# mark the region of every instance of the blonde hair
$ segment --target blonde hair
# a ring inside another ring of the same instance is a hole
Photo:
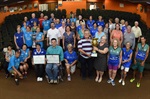
[[[72,48],[73,47],[72,44],[68,44],[67,47],[67,48],[71,47]]]
[[[113,48],[114,46],[113,44],[116,39],[117,43],[117,47],[120,47],[120,43],[118,39],[114,38],[112,41],[112,43],[111,44]]]

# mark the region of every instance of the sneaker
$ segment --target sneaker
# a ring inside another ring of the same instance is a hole
[[[50,80],[49,84],[50,82],[50,84],[54,83],[54,80]]]
[[[98,82],[98,77],[96,77],[95,80],[95,82]]]
[[[135,81],[135,78],[133,78],[131,79],[130,80],[131,83]]]
[[[38,78],[40,79],[38,80],[43,81],[43,78],[41,77]]]
[[[5,75],[6,79],[9,77],[9,74],[7,74]]]
[[[111,83],[112,81],[110,78],[107,82],[107,83]]]
[[[115,82],[113,81],[111,81],[112,86],[115,86]]]
[[[48,83],[50,83],[50,80],[46,74],[45,78],[46,78]]]
[[[71,81],[71,76],[68,76],[67,79],[69,81]]]
[[[125,81],[122,81],[122,85],[124,86],[125,85]]]
[[[122,81],[122,79],[121,79],[117,82],[121,83]]]
[[[138,89],[140,87],[140,83],[137,83],[136,87],[137,86]]]
[[[99,84],[102,80],[101,76],[98,81]]]
[[[57,84],[59,82],[56,80],[54,80],[54,84]]]
[[[15,80],[16,85],[19,85],[19,81],[20,80],[16,79]]]
[[[38,83],[40,81],[40,77],[37,77],[36,81],[37,80]]]

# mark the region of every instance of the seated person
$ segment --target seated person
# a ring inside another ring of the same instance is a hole
[[[47,63],[46,67],[45,71],[46,69],[46,73],[48,76],[48,77],[47,79],[48,83],[55,83],[56,85],[57,81],[57,78],[59,70],[58,69],[60,68],[58,68],[61,63],[62,60],[63,62],[64,54],[63,56],[63,51],[62,47],[57,45],[57,41],[56,38],[52,38],[51,41],[52,46],[49,46],[47,49],[46,54],[50,54],[59,55],[60,64],[52,63]]]
[[[37,78],[37,81],[43,81],[44,69],[44,64],[34,64],[32,60],[32,63],[34,66]],[[36,49],[33,50],[33,56],[36,55],[45,55],[46,53],[46,52],[43,48],[42,49],[40,44],[36,44]]]
[[[27,45],[25,44],[23,44],[21,51],[21,55],[20,56],[21,60],[20,67],[19,67],[21,72],[25,78],[27,74],[27,69],[29,68],[29,64],[28,66],[30,59],[29,61],[30,55],[30,51],[31,50],[27,49]]]
[[[77,55],[75,51],[73,51],[73,47],[72,44],[68,44],[67,49],[68,47],[68,51],[65,51],[64,56],[65,63],[66,69],[68,75],[67,80],[70,81],[71,81],[71,77],[70,73],[73,74],[75,72],[77,59]]]
[[[23,76],[18,69],[19,69],[20,61],[21,61],[20,56],[20,50],[17,50],[15,53],[15,55],[11,56],[10,61],[8,67],[8,69],[9,73],[14,74],[16,85],[19,85],[19,78],[22,79],[23,79]]]

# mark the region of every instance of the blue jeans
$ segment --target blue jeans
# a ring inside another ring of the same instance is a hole
[[[49,79],[52,80],[57,80],[58,73],[59,69],[58,71],[58,65],[53,63],[49,63],[46,65],[46,69],[45,70],[47,74]]]

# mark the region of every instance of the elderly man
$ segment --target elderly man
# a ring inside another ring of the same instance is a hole
[[[31,17],[32,17],[30,20],[30,26],[33,27],[33,23],[36,22],[39,27],[39,20],[35,17],[35,13],[32,13]]]
[[[131,32],[131,26],[129,26],[131,25],[127,26],[127,30],[124,35],[124,43],[123,41],[124,47],[128,41],[129,43],[130,41],[131,47],[131,49],[134,50],[135,46],[135,37],[134,33]]]
[[[136,43],[140,41],[140,36],[142,36],[142,33],[140,27],[137,25],[139,25],[138,21],[135,21],[134,25],[135,24],[135,26],[133,26],[131,30],[132,32],[133,33],[134,33],[136,39]]]

